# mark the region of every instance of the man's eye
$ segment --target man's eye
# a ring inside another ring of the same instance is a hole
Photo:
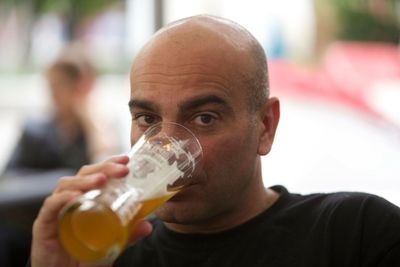
[[[209,114],[203,114],[199,115],[194,118],[194,122],[199,125],[201,126],[205,126],[210,125],[214,123],[216,119],[215,117]]]
[[[134,119],[138,124],[142,126],[147,126],[156,123],[157,120],[155,116],[150,115],[146,114],[141,114],[136,116],[135,115]]]

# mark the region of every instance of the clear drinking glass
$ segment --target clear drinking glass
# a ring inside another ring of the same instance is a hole
[[[156,208],[170,198],[186,185],[191,183],[192,174],[197,168],[203,153],[199,142],[192,132],[183,126],[175,123],[159,123],[149,128],[129,151],[130,162],[128,164],[130,171],[128,175],[121,179],[110,179],[104,188],[89,191],[62,209],[59,218],[59,238],[66,251],[72,256],[82,262],[95,263],[106,263],[115,259],[124,248],[130,233],[137,222],[149,214]]]

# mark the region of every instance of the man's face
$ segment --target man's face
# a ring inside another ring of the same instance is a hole
[[[246,89],[239,86],[232,68],[233,64],[239,65],[239,59],[231,56],[226,52],[205,47],[184,52],[176,52],[170,47],[156,49],[135,61],[131,76],[131,95],[130,108],[132,116],[131,142],[135,143],[139,137],[149,126],[160,121],[180,123],[193,131],[201,143],[203,150],[203,157],[201,174],[193,178],[198,182],[184,189],[163,205],[156,212],[157,216],[164,221],[181,224],[193,224],[206,222],[240,207],[241,195],[254,184],[257,176],[259,135],[257,116],[249,113]]]
[[[74,107],[75,109],[74,103],[76,98],[77,84],[69,78],[67,74],[62,71],[58,69],[51,69],[47,74],[47,79],[49,88],[53,103],[54,108],[57,115],[61,117],[75,116],[74,111]]]

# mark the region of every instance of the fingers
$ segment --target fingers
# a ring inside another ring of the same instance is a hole
[[[128,156],[117,156],[101,163],[84,166],[80,170],[75,176],[61,178],[57,186],[49,197],[46,198],[33,225],[32,255],[40,255],[40,257],[45,258],[45,253],[50,250],[55,252],[53,258],[60,258],[70,259],[62,247],[58,239],[58,222],[60,211],[69,203],[91,189],[99,188],[105,185],[109,178],[119,178],[125,176],[130,172],[126,165],[129,161]],[[139,236],[147,231],[139,230]]]
[[[107,181],[107,177],[102,173],[95,173],[97,174],[93,174],[82,177],[83,176],[68,177],[64,177],[60,179],[57,187],[55,188],[54,193],[58,193],[66,190],[77,191],[85,192],[92,189],[101,187]]]
[[[116,178],[126,176],[129,172],[129,170],[126,165],[129,161],[129,158],[125,155],[121,156],[116,156],[104,162],[99,163],[90,165],[86,165],[82,167],[79,171],[77,175],[86,175],[101,172],[105,174],[107,176]]]
[[[129,244],[131,244],[142,238],[146,237],[146,236],[150,235],[153,230],[151,223],[145,220],[141,220],[135,225],[134,226],[128,241]]]
[[[33,244],[35,240],[42,240],[42,242],[48,240],[58,240],[57,220],[58,222],[59,211],[69,202],[82,194],[78,191],[66,191],[56,194],[52,195],[46,199],[33,225]]]
[[[124,177],[129,171],[125,164],[130,160],[127,156],[118,156],[101,163],[90,165],[82,167],[76,176],[61,178],[56,188],[54,189],[53,194],[46,199],[40,211],[37,220],[39,225],[43,225],[49,224],[57,220],[58,213],[66,204],[89,190],[103,186],[109,177]]]
[[[40,210],[38,218],[43,223],[47,223],[52,222],[56,219],[57,219],[55,215],[53,214],[58,214],[59,210],[67,203],[74,199],[75,198],[81,195],[81,191],[66,191],[56,194],[54,194],[49,197],[44,201],[43,208]]]
[[[65,177],[61,178],[59,182],[57,187],[55,188],[54,193],[58,193],[67,190],[77,191],[85,192],[95,188],[98,188],[104,185],[107,179],[111,177],[116,178],[124,177],[129,173],[129,169],[126,165],[129,160],[128,156],[119,156],[108,159],[110,160],[99,163],[90,165],[86,165],[81,168],[76,176],[70,177]]]

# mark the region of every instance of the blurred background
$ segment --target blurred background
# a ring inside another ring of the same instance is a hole
[[[263,46],[269,59],[269,68],[272,94],[280,98],[282,113],[275,144],[271,154],[263,158],[263,172],[266,185],[283,184],[291,191],[303,193],[340,191],[365,191],[382,196],[400,206],[400,55],[399,50],[400,0],[296,0],[190,0],[1,0],[0,5],[0,141],[0,169],[4,170],[22,133],[24,122],[37,117],[48,116],[54,109],[45,74],[47,68],[71,44],[79,46],[95,69],[97,74],[90,100],[99,120],[109,121],[108,128],[98,129],[100,135],[112,131],[119,152],[129,149],[129,134],[130,120],[127,105],[129,93],[128,74],[132,60],[141,47],[156,30],[171,21],[196,14],[207,13],[232,19],[250,30]],[[16,192],[20,195],[35,189],[39,192],[46,186],[36,181],[35,186],[23,189],[24,183],[15,184],[4,178],[0,183],[0,191],[10,197]],[[56,183],[50,180],[47,190]]]

